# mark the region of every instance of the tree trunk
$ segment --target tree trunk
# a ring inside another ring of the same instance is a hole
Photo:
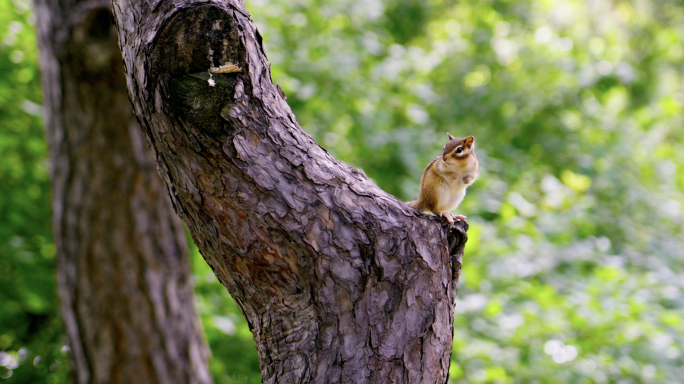
[[[144,140],[127,96],[121,56],[117,43],[116,31],[111,21],[111,4],[106,1],[71,1],[37,0],[35,5],[44,97],[46,133],[50,150],[50,169],[53,185],[54,228],[57,251],[57,269],[61,310],[72,353],[76,383],[211,383],[207,365],[208,351],[195,309],[187,245],[182,225],[174,213],[163,184],[155,171],[154,160]]]
[[[259,34],[241,0],[211,1],[184,0],[147,2],[113,0],[130,97],[177,210],[210,266],[241,308],[253,332],[260,358],[264,383],[446,383],[452,344],[453,309],[467,225],[462,222],[449,227],[436,217],[426,216],[378,188],[361,172],[331,157],[298,125],[278,86],[273,85]]]

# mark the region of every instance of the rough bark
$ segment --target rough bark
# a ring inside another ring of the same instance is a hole
[[[299,127],[279,87],[272,84],[260,37],[241,0],[215,1],[182,0],[145,2],[114,0],[114,9],[127,78],[129,94],[144,131],[154,150],[160,173],[167,184],[175,208],[188,227],[203,256],[241,308],[252,330],[260,357],[263,383],[446,383],[452,344],[453,309],[467,225],[462,222],[449,228],[437,218],[424,215],[376,187],[363,173],[333,158]],[[209,69],[230,63],[240,68],[239,72],[209,74]]]
[[[157,174],[154,160],[144,140],[127,96],[123,66],[111,13],[111,4],[106,1],[77,1],[37,0],[35,4],[44,96],[46,134],[50,150],[50,170],[53,184],[54,232],[57,255],[58,288],[62,315],[72,354],[76,383],[211,383],[207,365],[208,351],[195,309],[187,245],[183,227],[174,212],[162,181]]]

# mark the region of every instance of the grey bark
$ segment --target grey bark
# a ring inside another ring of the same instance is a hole
[[[165,180],[175,208],[188,227],[203,256],[241,308],[253,334],[260,358],[263,383],[446,383],[453,336],[453,310],[467,226],[463,221],[450,227],[435,217],[426,216],[378,188],[361,172],[331,157],[298,125],[279,87],[273,84],[259,34],[241,0],[215,1],[184,0],[139,2],[130,0],[113,0],[114,10],[127,78],[129,94],[144,131],[154,150],[161,176]],[[240,68],[238,72],[209,74],[209,69],[230,63]]]
[[[195,308],[186,238],[181,224],[174,212],[162,181],[156,173],[154,160],[144,140],[127,96],[121,55],[108,1],[35,0],[44,99],[46,135],[50,151],[50,170],[53,186],[54,232],[57,255],[58,290],[61,303],[61,311],[73,358],[75,383],[211,383],[207,365],[208,351]]]

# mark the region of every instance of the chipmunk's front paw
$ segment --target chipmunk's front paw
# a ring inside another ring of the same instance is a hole
[[[455,220],[460,221],[464,221],[468,218],[466,216],[462,215],[452,215]]]

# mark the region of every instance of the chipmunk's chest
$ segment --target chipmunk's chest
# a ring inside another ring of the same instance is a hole
[[[467,185],[464,181],[464,177],[461,172],[447,172],[442,175],[443,182],[448,188],[450,194],[455,194],[462,190],[464,190]]]
[[[465,196],[466,192],[466,185],[458,179],[453,180],[445,180],[437,191],[438,195],[438,209],[442,211],[449,211],[458,206]]]

